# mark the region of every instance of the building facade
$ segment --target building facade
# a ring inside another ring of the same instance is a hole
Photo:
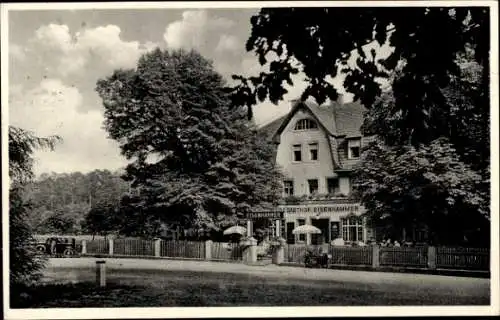
[[[365,210],[361,203],[351,197],[351,173],[354,167],[360,163],[361,148],[371,141],[372,137],[362,137],[361,130],[365,108],[357,102],[347,103],[336,102],[320,106],[312,102],[294,101],[291,110],[287,115],[272,122],[261,129],[276,144],[276,163],[284,173],[283,188],[283,202],[278,208],[284,212],[281,232],[289,244],[298,243],[329,243],[335,239],[341,238],[348,243],[366,242],[374,237],[374,230],[366,225],[366,219],[362,216]],[[322,231],[321,235],[293,235],[292,230],[296,227],[305,224],[314,225]]]

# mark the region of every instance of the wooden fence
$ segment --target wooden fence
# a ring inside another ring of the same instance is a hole
[[[308,246],[295,244],[284,246],[284,262],[304,266],[306,250],[310,250],[317,254],[321,252],[330,254],[329,264],[336,265],[369,266],[376,269],[380,267],[393,267],[435,269],[454,269],[487,271],[490,267],[490,251],[484,248],[420,247],[390,247],[364,246],[360,247],[321,245],[312,245]],[[111,239],[109,240],[91,240],[82,242],[82,253],[91,255],[142,256],[180,258],[204,260],[243,262],[244,249],[240,244],[205,241],[174,241],[127,239]]]
[[[400,266],[415,267],[424,267],[424,268],[428,266],[428,252],[427,247],[381,247],[379,255],[380,255],[380,266],[395,266],[402,267]]]
[[[372,251],[373,251],[371,247],[336,247],[330,246],[329,251],[328,251],[331,256],[331,263],[335,265],[372,265],[372,261],[373,257]]]
[[[109,241],[107,240],[92,240],[86,242],[86,252],[90,254],[108,254],[110,249],[109,246]]]
[[[198,259],[202,260],[205,259],[205,242],[185,241],[177,241],[174,240],[170,241],[162,241],[160,244],[160,257],[170,257],[185,258]]]
[[[213,242],[211,246],[211,260],[237,261],[243,261],[243,248],[239,244],[233,243],[229,243]]]
[[[489,250],[485,248],[472,248],[450,247],[438,247],[436,250],[436,266],[439,268],[464,269],[485,270],[489,269],[490,263],[490,257]]]
[[[414,268],[480,270],[489,270],[490,264],[490,253],[488,249],[484,248],[461,248],[437,247],[432,250],[427,247],[381,247],[361,246],[357,247],[343,246],[336,246],[326,245],[327,251],[325,251],[325,246],[322,247],[323,252],[327,252],[330,256],[329,264],[334,265],[349,265],[370,266],[375,268],[382,267],[409,267]],[[310,250],[316,253],[319,252],[320,246],[308,246],[296,245],[286,245],[284,256],[286,263],[304,265],[306,250]]]
[[[154,245],[154,241],[148,240],[123,239],[122,239],[117,239],[113,241],[113,254],[119,255],[138,256],[155,256]]]

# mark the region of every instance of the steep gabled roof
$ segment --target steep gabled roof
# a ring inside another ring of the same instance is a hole
[[[315,103],[311,101],[295,101],[293,106],[290,112],[286,115],[282,121],[278,129],[274,134],[273,138],[277,137],[282,132],[298,110],[302,108],[308,110],[312,114],[313,118],[317,121],[319,125],[325,129],[329,135],[335,135],[335,124],[333,110],[331,106],[327,105],[323,106],[319,106]]]
[[[351,102],[343,104],[334,103],[333,112],[337,130],[336,133],[338,136],[355,137],[362,137],[361,130],[360,130],[363,123],[364,115],[366,109],[361,103],[357,102]]]
[[[325,105],[320,106],[314,102],[310,101],[303,102],[299,101],[295,101],[291,111],[286,115],[278,118],[265,125],[258,130],[270,138],[275,137],[281,133],[297,111],[301,108],[308,110],[313,116],[320,126],[324,128],[330,136],[350,138],[353,137],[361,137],[361,127],[363,123],[365,108],[360,102],[351,102],[342,104],[335,102]]]

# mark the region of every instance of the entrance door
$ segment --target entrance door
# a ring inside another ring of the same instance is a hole
[[[292,232],[295,227],[295,223],[293,222],[287,222],[286,227],[286,236],[287,244],[294,244],[295,242],[295,236]]]
[[[320,229],[321,230],[321,234],[315,234],[311,235],[311,241],[313,245],[325,243],[328,243],[329,235],[329,219],[311,219],[311,221],[312,225]]]

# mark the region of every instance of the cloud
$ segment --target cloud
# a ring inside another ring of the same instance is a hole
[[[218,43],[215,49],[215,51],[219,52],[228,51],[235,51],[235,52],[241,49],[242,45],[239,40],[236,36],[223,34],[220,38]]]
[[[26,59],[26,55],[25,48],[22,47],[22,46],[15,44],[10,44],[9,47],[9,53],[10,57],[14,59],[22,62]]]
[[[88,171],[97,168],[115,169],[126,164],[125,160],[119,154],[118,144],[107,138],[107,134],[102,127],[104,118],[101,112],[96,110],[85,112],[79,112],[83,97],[77,88],[65,85],[60,79],[45,79],[35,88],[27,91],[16,85],[10,90],[9,123],[32,131],[39,136],[59,135],[63,140],[56,148],[55,152],[43,151],[37,151],[34,156],[37,160],[35,168],[36,173],[51,171],[59,172],[78,171]]]
[[[50,76],[65,77],[80,73],[88,66],[92,66],[93,69],[104,70],[112,70],[118,68],[131,68],[135,66],[139,57],[144,53],[150,50],[155,46],[150,43],[142,44],[137,41],[125,41],[121,39],[121,29],[115,25],[100,26],[95,28],[84,29],[75,33],[71,33],[67,25],[50,24],[42,26],[36,30],[33,39],[30,41],[32,53],[37,54],[40,62],[46,64],[46,70]]]
[[[183,12],[181,19],[168,24],[165,30],[164,39],[168,48],[175,49],[185,49],[189,50],[193,49],[214,62],[214,68],[224,76],[228,81],[233,73],[240,73],[241,60],[245,55],[245,49],[243,40],[237,30],[235,21],[224,17],[218,17],[211,15],[206,10],[188,10]]]
[[[164,34],[164,38],[169,48],[177,49],[181,48],[202,50],[207,46],[213,45],[213,42],[208,40],[212,35],[216,35],[229,30],[235,24],[232,20],[225,18],[216,18],[210,17],[206,10],[199,10],[193,11],[189,10],[183,12],[181,20],[175,21],[167,26]]]

